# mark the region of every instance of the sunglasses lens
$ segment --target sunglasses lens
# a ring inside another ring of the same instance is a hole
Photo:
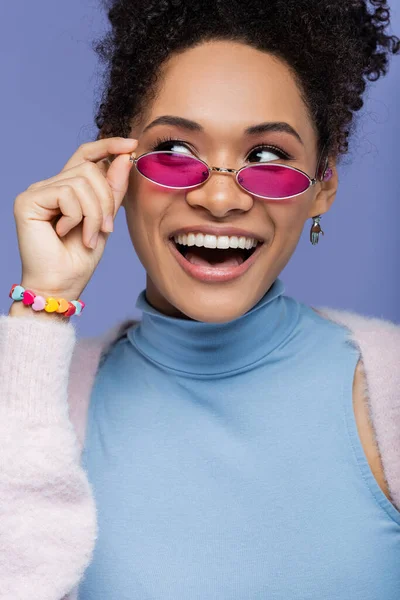
[[[204,183],[209,178],[209,172],[207,168],[201,161],[194,157],[180,153],[166,152],[155,152],[144,155],[137,160],[136,165],[139,172],[151,181],[170,188],[185,189]],[[238,177],[239,184],[250,193],[260,197],[271,199],[282,199],[300,194],[309,188],[311,182],[306,175],[283,165],[263,164],[255,164],[242,169]]]
[[[239,175],[238,181],[246,190],[255,195],[272,199],[281,199],[296,195],[301,193],[308,189],[310,182],[307,176],[295,170],[288,168],[282,165],[263,164],[265,165],[252,165],[242,170]]]
[[[142,156],[138,159],[136,166],[139,172],[146,177],[156,183],[173,188],[188,188],[202,183],[207,180],[209,174],[208,170],[202,162],[191,156],[178,153],[156,152]]]

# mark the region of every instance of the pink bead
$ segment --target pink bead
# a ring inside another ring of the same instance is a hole
[[[45,298],[40,296],[36,296],[34,302],[32,306],[32,309],[35,311],[40,311],[44,310],[46,303],[46,302]]]
[[[83,310],[84,309],[86,305],[83,301],[79,299],[78,301],[82,306],[82,312]]]
[[[30,290],[25,290],[24,294],[23,295],[23,304],[27,306],[29,306],[33,304],[36,296],[34,292]]]

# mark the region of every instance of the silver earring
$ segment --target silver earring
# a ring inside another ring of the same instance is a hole
[[[313,224],[311,228],[310,235],[310,240],[312,244],[313,245],[317,245],[319,241],[319,238],[320,234],[325,235],[320,226],[321,215],[318,216],[314,217],[313,218]]]

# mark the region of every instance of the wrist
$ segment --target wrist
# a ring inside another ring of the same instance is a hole
[[[70,302],[74,300],[78,300],[83,291],[80,287],[75,289],[71,288],[67,289],[56,288],[51,286],[46,287],[38,286],[31,282],[27,279],[23,278],[20,285],[27,290],[32,290],[36,296],[41,296],[45,298],[51,297],[56,298],[63,298]]]

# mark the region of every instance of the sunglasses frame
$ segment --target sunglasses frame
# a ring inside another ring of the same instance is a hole
[[[138,170],[137,161],[146,156],[156,154],[180,154],[173,151],[162,151],[164,150],[146,152],[132,160],[139,174],[149,181],[164,188],[182,190],[193,189],[202,185],[210,179],[213,171],[221,173],[234,174],[237,184],[245,191],[257,197],[277,201],[297,197],[307,191],[318,182],[318,175],[325,148],[321,154],[317,167],[315,177],[311,178],[308,174],[301,170],[291,166],[273,162],[262,162],[251,165],[245,165],[239,169],[232,169],[215,167],[211,167],[203,160],[197,157],[188,155],[182,153],[182,155],[202,163],[208,171],[208,176],[206,180],[197,184],[190,186],[178,187],[165,185],[157,182],[149,178]],[[268,196],[262,196],[249,191],[238,181],[239,174],[244,170],[261,165],[271,165],[292,170],[302,174],[308,179],[309,183],[308,187],[303,191],[293,195],[279,198],[272,198]],[[328,157],[327,156],[324,171],[327,169]]]

